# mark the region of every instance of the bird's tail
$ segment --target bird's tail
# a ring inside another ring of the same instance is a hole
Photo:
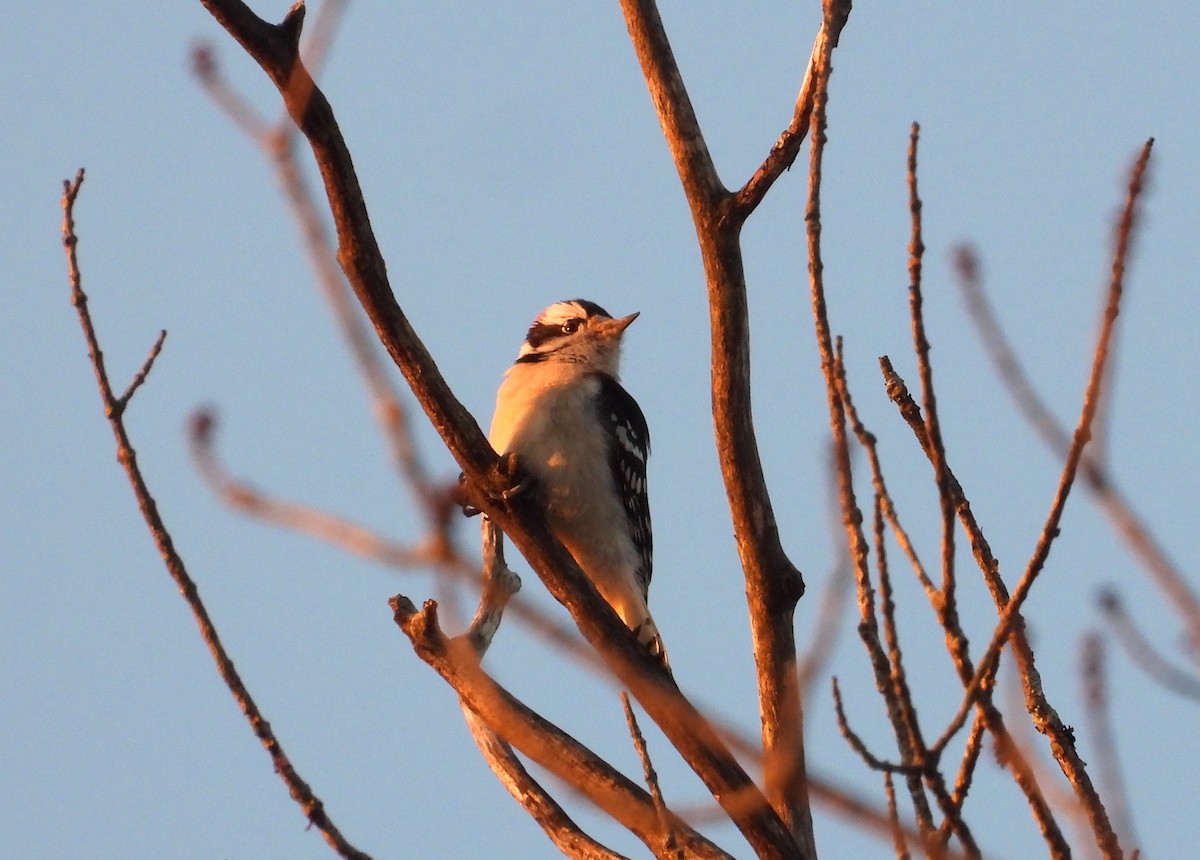
[[[633,631],[638,640],[650,653],[654,657],[661,662],[666,669],[670,672],[670,664],[661,635],[652,617],[647,614],[646,618]]]

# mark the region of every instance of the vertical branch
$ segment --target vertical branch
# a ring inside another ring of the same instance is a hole
[[[901,830],[895,792],[891,772],[885,772],[883,776],[889,816],[893,827],[893,848],[897,860],[910,860],[910,855]]]
[[[1117,832],[1126,844],[1135,844],[1134,831],[1118,755],[1110,705],[1107,678],[1107,656],[1103,639],[1095,632],[1084,637],[1081,650],[1081,672],[1085,705],[1090,728],[1089,736],[1093,739],[1096,747],[1095,758],[1099,781],[1103,786],[1109,812]]]
[[[806,83],[801,90],[792,124],[740,197],[725,190],[713,164],[653,0],[621,0],[627,26],[693,215],[708,286],[712,351],[712,403],[717,449],[745,579],[758,683],[768,799],[810,857],[815,853],[806,790],[802,730],[803,721],[797,683],[793,612],[805,586],[799,572],[784,553],[758,453],[751,410],[749,325],[745,278],[739,241],[742,223],[797,152],[805,117],[817,86]],[[848,14],[849,3],[831,4],[813,56],[827,57]]]
[[[953,629],[961,631],[948,644],[962,655],[967,645],[958,623],[954,558],[955,547],[954,532],[955,506],[947,472],[945,448],[940,428],[930,358],[930,346],[925,330],[921,281],[924,247],[922,235],[922,203],[918,191],[917,159],[920,128],[914,121],[911,128],[907,162],[907,176],[911,222],[911,236],[909,248],[910,308],[914,352],[916,356],[930,455],[938,492],[942,523],[941,546],[942,582],[937,609],[947,632]]]
[[[836,342],[831,392],[843,417],[840,425],[834,429],[842,434],[839,440],[835,434],[835,449],[845,456],[846,463],[838,469],[844,522],[854,522],[846,527],[853,543],[860,539],[864,542],[856,555],[855,577],[860,617],[858,630],[867,652],[879,694],[883,698],[889,720],[901,754],[907,786],[922,836],[928,839],[934,830],[932,812],[922,787],[921,772],[927,761],[926,750],[905,676],[895,628],[889,576],[884,553],[882,499],[878,487],[874,496],[873,519],[877,558],[876,565],[883,594],[878,614],[882,615],[888,647],[886,651],[880,637],[876,606],[877,601],[866,558],[867,546],[861,522],[862,514],[855,501],[848,460],[848,438],[845,433],[846,419],[855,427],[860,427],[846,382],[840,336]]]

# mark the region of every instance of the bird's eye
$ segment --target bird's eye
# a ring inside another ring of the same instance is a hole
[[[572,318],[563,323],[562,330],[565,334],[571,334],[577,331],[583,323],[583,320],[578,318]]]

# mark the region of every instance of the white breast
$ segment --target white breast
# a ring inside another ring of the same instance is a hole
[[[609,460],[609,444],[602,426],[593,416],[600,385],[596,377],[568,364],[529,363],[511,366],[498,392],[497,406],[489,437],[498,453],[516,452],[521,465],[532,474],[546,506],[547,519],[551,529],[614,607],[629,601],[629,585],[641,559],[628,536],[627,516],[617,494]]]

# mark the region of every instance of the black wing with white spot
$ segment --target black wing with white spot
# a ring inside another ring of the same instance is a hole
[[[611,376],[598,375],[601,384],[599,399],[600,417],[611,437],[610,464],[629,522],[630,532],[641,557],[641,565],[636,576],[646,598],[652,573],[653,539],[647,489],[647,461],[650,449],[649,431],[644,415],[634,398]]]

